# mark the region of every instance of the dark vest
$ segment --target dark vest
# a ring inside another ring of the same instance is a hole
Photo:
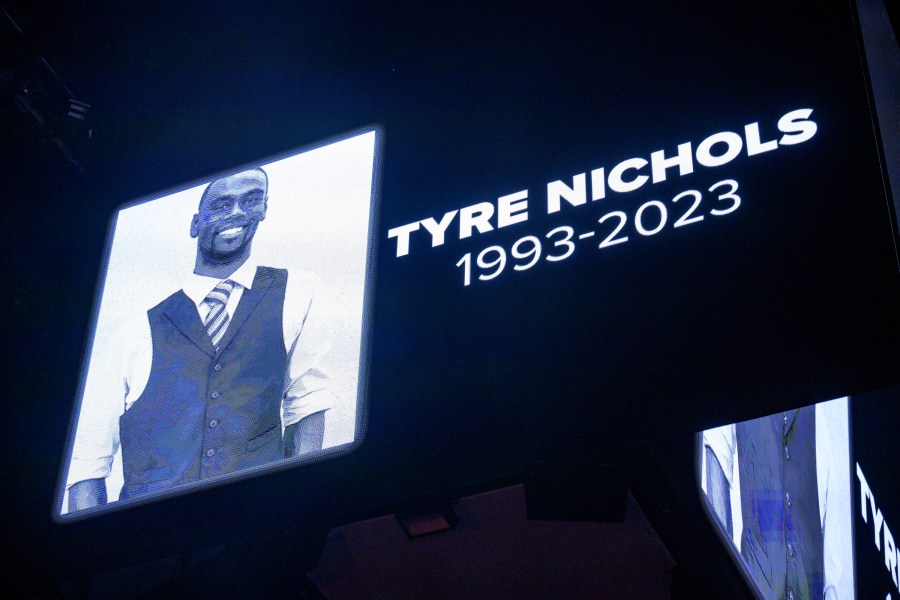
[[[181,290],[148,311],[152,342],[152,366],[146,387],[141,395],[120,418],[120,435],[124,474],[123,499],[284,459],[281,425],[281,410],[288,360],[284,344],[282,318],[287,271],[258,266],[251,290],[246,288],[216,353],[193,303]]]
[[[819,512],[816,462],[815,407],[810,406],[736,425],[736,434],[739,459],[743,529],[741,553],[747,568],[766,598],[793,600],[822,598],[824,582],[823,539]]]

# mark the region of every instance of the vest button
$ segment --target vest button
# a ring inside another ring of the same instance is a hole
[[[213,399],[217,399],[220,395],[221,394],[217,391],[213,391],[211,394],[211,396]]]
[[[214,428],[218,425],[218,421],[215,419],[213,419],[209,421],[209,426],[210,428]]]
[[[207,457],[211,457],[215,455],[216,451],[215,449],[210,448],[205,453]]]
[[[222,365],[220,363],[216,363],[213,368],[214,368],[215,371],[219,371],[222,369]]]
[[[790,453],[789,449],[787,445],[785,445],[784,448],[784,452],[786,460],[790,461]]]
[[[785,496],[786,498],[786,504],[789,509],[792,505],[792,501],[789,492],[786,492]]]

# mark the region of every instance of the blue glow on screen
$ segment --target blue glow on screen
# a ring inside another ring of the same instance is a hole
[[[848,398],[841,398],[740,423],[726,425],[702,432],[698,467],[701,487],[712,520],[730,547],[737,562],[761,598],[855,598],[854,590],[849,439]]]
[[[370,128],[210,178],[197,184],[122,207],[112,221],[105,271],[98,289],[92,338],[83,364],[82,379],[58,496],[57,517],[71,518],[290,466],[347,451],[360,441],[363,421],[368,292],[376,157],[378,132]]]

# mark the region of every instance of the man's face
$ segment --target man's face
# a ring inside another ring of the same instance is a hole
[[[251,242],[260,221],[265,218],[267,203],[267,182],[265,177],[260,171],[245,171],[213,182],[202,199],[197,213],[192,219],[190,231],[191,238],[198,238],[198,249],[206,260],[212,262],[227,262],[244,254]]]

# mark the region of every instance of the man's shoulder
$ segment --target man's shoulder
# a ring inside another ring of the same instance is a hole
[[[283,274],[284,314],[286,319],[294,324],[293,330],[298,334],[301,330],[315,298],[321,295],[323,288],[322,280],[318,274],[297,268],[277,269]]]
[[[122,360],[131,361],[136,355],[145,351],[151,346],[151,327],[149,315],[151,311],[146,311],[141,314],[133,315],[122,322],[115,330],[112,342]]]
[[[283,279],[289,289],[299,290],[306,289],[313,291],[321,284],[322,278],[316,273],[296,268],[282,268],[260,265],[257,268],[257,277],[263,276],[278,279]]]

